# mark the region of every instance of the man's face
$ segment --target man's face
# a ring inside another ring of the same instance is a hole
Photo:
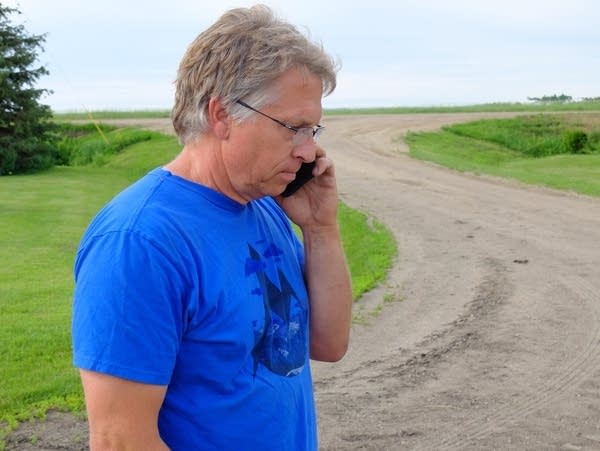
[[[303,162],[314,161],[317,146],[311,138],[303,145],[293,145],[294,132],[266,117],[256,113],[253,118],[242,123],[233,125],[229,139],[223,149],[223,159],[231,185],[238,196],[246,201],[269,195],[279,195],[295,177],[295,173]],[[303,70],[291,70],[278,79],[273,88],[277,99],[271,104],[259,110],[264,113],[294,127],[313,127],[319,123],[322,113],[321,101],[322,95],[322,87],[320,78]]]

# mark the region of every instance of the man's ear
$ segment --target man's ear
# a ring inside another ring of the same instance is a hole
[[[215,135],[221,139],[227,139],[229,136],[232,120],[230,115],[226,110],[222,102],[219,98],[211,97],[208,104],[207,111],[207,116],[210,127]]]

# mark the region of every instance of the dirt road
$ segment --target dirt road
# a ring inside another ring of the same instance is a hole
[[[347,357],[338,364],[314,364],[314,371],[322,450],[495,450],[600,449],[600,199],[526,186],[514,182],[454,172],[409,158],[400,137],[408,130],[434,129],[451,122],[471,120],[485,115],[459,114],[331,117],[325,121],[328,128],[321,142],[336,162],[341,199],[379,219],[392,230],[398,242],[399,256],[387,282],[356,303],[356,315],[364,320],[354,325],[351,346]],[[38,434],[38,447],[17,449],[51,449]],[[159,121],[152,127],[170,129]]]
[[[342,200],[381,219],[395,234],[401,253],[386,286],[367,296],[356,306],[376,311],[383,305],[381,313],[366,324],[354,326],[351,351],[341,364],[314,366],[323,450],[476,449],[600,449],[600,200],[484,177],[457,173],[406,157],[406,147],[396,139],[407,130],[430,129],[448,122],[469,119],[468,114],[331,118],[322,142],[337,163]],[[393,296],[398,302],[383,302]]]

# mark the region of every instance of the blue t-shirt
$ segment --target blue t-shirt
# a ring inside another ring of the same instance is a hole
[[[242,205],[208,188],[188,181],[161,169],[155,169],[117,196],[97,214],[83,237],[76,257],[73,326],[74,363],[77,367],[148,384],[168,385],[166,397],[159,414],[159,431],[164,441],[174,450],[311,450],[317,448],[316,424],[309,359],[308,297],[303,276],[304,257],[302,247],[283,212],[272,198],[263,198]]]

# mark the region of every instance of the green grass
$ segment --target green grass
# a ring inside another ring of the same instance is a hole
[[[14,426],[17,421],[42,414],[50,406],[63,409],[80,409],[82,404],[78,379],[70,361],[70,310],[72,290],[72,264],[75,251],[81,233],[98,206],[107,200],[115,190],[124,187],[125,181],[121,176],[90,168],[67,168],[61,167],[36,175],[0,177],[0,234],[3,238],[0,248],[0,260],[4,263],[0,269],[0,316],[2,320],[0,331],[0,396],[0,419],[5,425]]]
[[[71,363],[70,331],[72,292],[72,266],[75,252],[84,229],[98,209],[114,195],[149,170],[171,160],[180,149],[175,137],[153,134],[149,140],[136,143],[105,157],[100,165],[56,167],[46,172],[30,175],[0,177],[0,262],[0,316],[2,320],[0,333],[0,450],[3,445],[2,436],[19,422],[43,414],[50,408],[82,411],[83,402],[78,375]],[[363,214],[341,204],[340,217],[343,240],[354,283],[355,298],[385,278],[396,250],[395,243],[386,229]],[[121,133],[137,133],[125,130]]]
[[[396,243],[392,233],[379,222],[373,220],[366,215],[343,204],[340,204],[338,215],[342,237],[350,271],[352,275],[353,293],[354,298],[358,299],[362,294],[371,289],[384,280],[396,254]]]
[[[456,170],[487,174],[519,180],[525,183],[534,184],[600,197],[600,150],[598,146],[597,135],[600,128],[600,114],[589,114],[584,116],[576,115],[571,116],[553,115],[544,117],[536,116],[502,120],[487,120],[451,126],[440,132],[410,133],[406,138],[412,157],[430,161]],[[581,154],[556,154],[556,148],[560,152],[566,152],[562,142],[566,132],[574,128],[585,131],[591,137]],[[550,155],[542,157],[536,155]]]
[[[553,188],[570,191],[593,196],[600,196],[600,154],[593,155],[560,155],[546,158],[542,161],[528,160],[511,162],[504,167],[504,172],[497,175],[514,178],[527,183],[547,186]]]

